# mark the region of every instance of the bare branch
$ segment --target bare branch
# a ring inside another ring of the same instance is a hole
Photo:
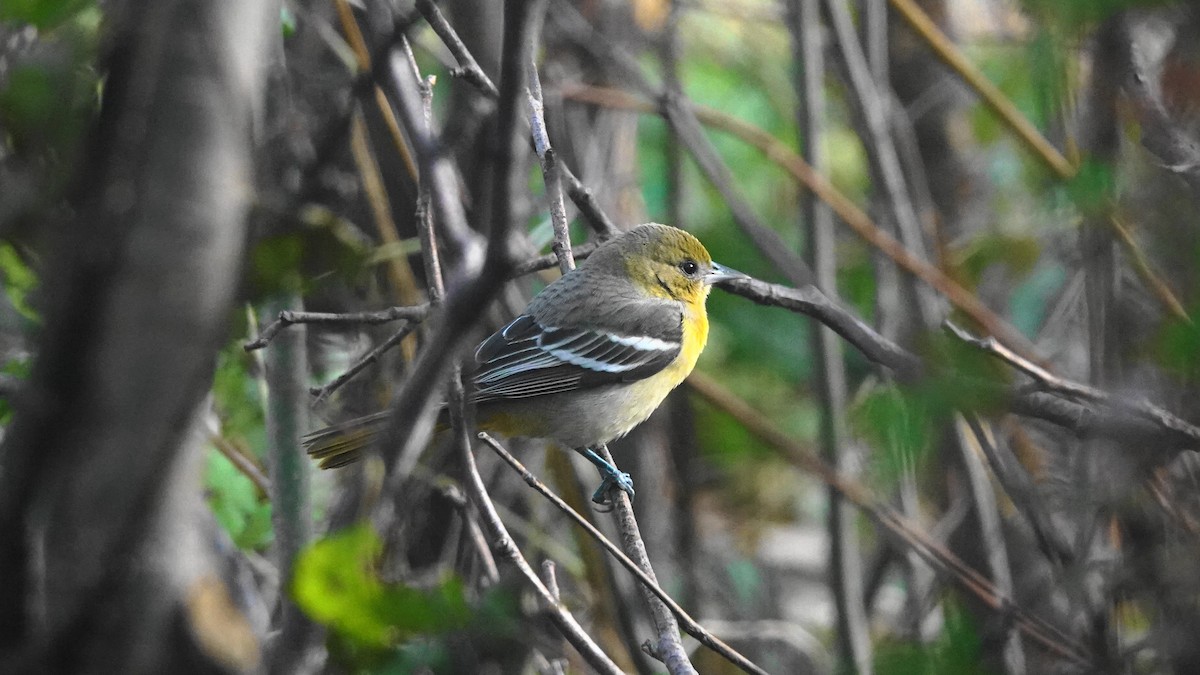
[[[383,343],[369,352],[332,381],[321,387],[310,388],[309,393],[316,397],[312,404],[317,405],[360,372],[370,365],[376,363],[382,355],[400,343],[417,328],[419,322],[409,321]]]
[[[477,435],[523,478],[528,485],[542,495],[586,532],[637,579],[644,589],[655,596],[679,621],[683,629],[702,643],[746,672],[753,673],[764,673],[764,671],[707,631],[697,622],[664,591],[650,573],[627,555],[585,518],[572,508],[560,497],[551,490],[498,442],[484,431]]]
[[[786,145],[762,129],[717,110],[693,105],[697,116],[704,122],[733,134],[762,151],[766,157],[780,166],[830,206],[839,218],[867,243],[881,251],[903,269],[935,289],[989,332],[999,336],[1033,360],[1043,361],[1036,353],[1036,348],[1022,334],[987,307],[980,299],[936,267],[916,257],[892,236],[878,227],[864,211]],[[657,106],[620,90],[591,87],[575,87],[562,92],[565,97],[596,104],[651,113],[657,112]]]
[[[256,339],[245,344],[242,348],[247,352],[263,348],[274,338],[279,331],[294,324],[322,324],[329,325],[356,324],[375,325],[402,320],[412,322],[420,322],[428,315],[430,307],[427,303],[413,306],[398,306],[378,311],[350,313],[332,313],[289,311],[280,312],[276,320],[263,329]]]
[[[1012,366],[1034,380],[1040,389],[1057,394],[1068,399],[1097,403],[1109,408],[1132,414],[1165,430],[1190,441],[1193,445],[1200,442],[1200,428],[1148,401],[1123,399],[1097,388],[1071,381],[1057,376],[1018,355],[994,338],[977,338],[948,321],[944,324],[950,333],[962,341],[996,357]]]
[[[476,87],[487,97],[494,99],[499,98],[499,90],[484,72],[435,3],[431,0],[416,0],[416,7],[457,60],[459,64],[457,71],[452,71],[453,75],[459,76]]]
[[[550,208],[551,221],[554,234],[552,249],[562,273],[566,273],[576,267],[572,254],[567,218],[562,193],[561,171],[559,167],[556,154],[550,142],[546,125],[542,89],[535,60],[536,56],[531,48],[530,59],[527,68],[528,87],[527,96],[530,109],[530,123],[534,148],[540,163]]]
[[[618,674],[622,672],[616,665],[592,640],[573,617],[543,583],[510,536],[494,506],[478,471],[463,418],[461,380],[456,387],[452,386],[451,422],[453,431],[465,474],[467,491],[478,511],[492,542],[492,548],[504,559],[514,566],[538,596],[550,619],[593,669],[602,673]]]
[[[936,25],[914,0],[889,0],[890,4],[918,35],[929,44],[933,52],[982,98],[984,102],[1050,170],[1062,179],[1068,179],[1075,174],[1076,169],[1037,129],[995,85],[990,82],[983,74]]]

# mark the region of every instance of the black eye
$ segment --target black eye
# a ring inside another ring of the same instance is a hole
[[[679,264],[679,269],[687,276],[693,276],[698,272],[699,266],[694,260],[686,260]]]

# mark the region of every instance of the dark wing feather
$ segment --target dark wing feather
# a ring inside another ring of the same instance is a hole
[[[647,321],[625,321],[627,325],[645,330],[609,330],[598,327],[558,327],[544,324],[528,314],[519,317],[483,342],[476,351],[476,360],[480,366],[474,377],[474,399],[478,402],[507,398],[526,398],[565,392],[619,382],[630,382],[646,378],[660,371],[676,359],[681,349],[682,331],[682,313],[676,306],[657,304],[633,309],[647,313]]]

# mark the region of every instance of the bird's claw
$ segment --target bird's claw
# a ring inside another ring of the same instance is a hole
[[[612,490],[619,489],[627,494],[631,500],[635,497],[635,492],[630,474],[614,469],[610,472],[605,470],[603,480],[592,496],[592,501],[603,507],[613,507],[613,502],[609,495]]]

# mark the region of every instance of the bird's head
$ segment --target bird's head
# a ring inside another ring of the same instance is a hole
[[[678,228],[655,223],[649,223],[635,227],[595,252],[620,261],[631,280],[645,291],[656,296],[688,303],[703,302],[713,283],[726,279],[741,278],[745,275],[715,263],[701,242],[692,235]]]

